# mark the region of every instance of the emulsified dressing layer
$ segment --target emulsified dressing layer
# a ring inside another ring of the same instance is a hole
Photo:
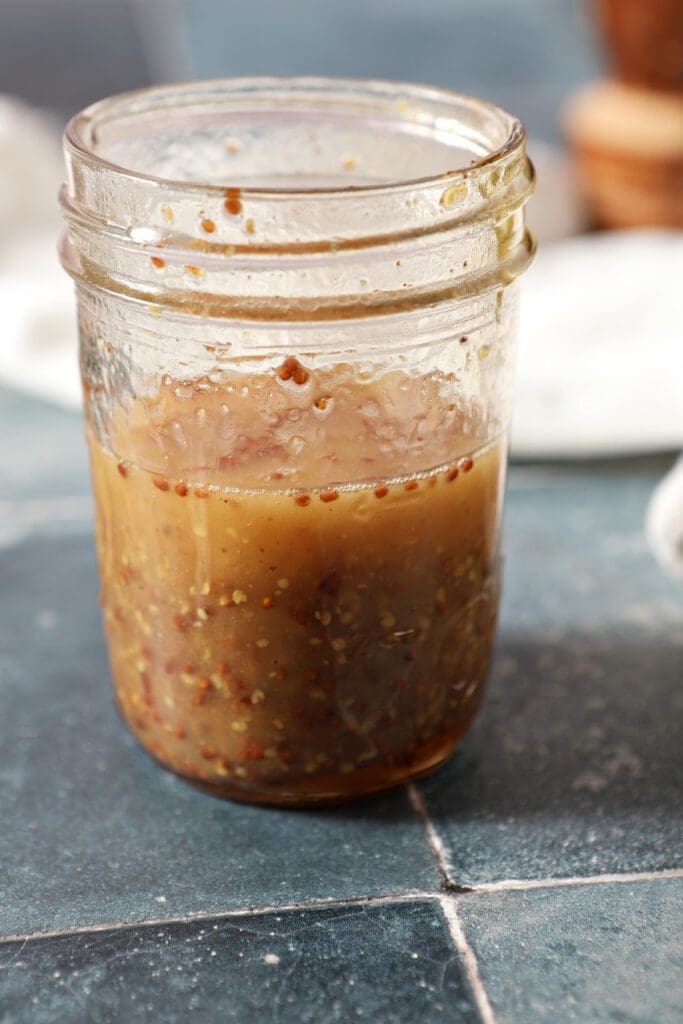
[[[444,380],[391,372],[371,382],[357,382],[340,367],[315,372],[288,358],[277,371],[216,381],[164,381],[157,394],[122,411],[111,432],[111,453],[89,432],[104,613],[117,698],[123,714],[144,746],[167,767],[231,795],[277,803],[343,799],[388,786],[434,767],[447,756],[477,710],[493,640],[498,599],[497,546],[505,460],[504,441],[483,444],[461,408],[445,399]]]

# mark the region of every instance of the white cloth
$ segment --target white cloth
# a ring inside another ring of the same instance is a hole
[[[638,453],[683,447],[683,232],[635,231],[587,235],[564,240],[542,249],[522,282],[519,369],[512,442],[513,454],[525,457],[587,457]]]
[[[77,359],[75,302],[71,282],[60,266],[57,254],[57,238],[61,226],[57,206],[57,192],[64,175],[58,127],[48,118],[16,100],[0,96],[0,308],[2,312],[2,343],[0,347],[0,382],[68,406],[79,407],[80,388]]]

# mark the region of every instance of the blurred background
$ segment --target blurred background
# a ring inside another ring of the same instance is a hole
[[[295,74],[382,77],[426,82],[480,95],[502,105],[525,120],[539,185],[528,215],[541,244],[537,261],[523,283],[518,399],[512,454],[521,459],[589,458],[680,450],[683,445],[683,346],[679,341],[683,296],[683,0],[375,0],[251,0],[0,0],[0,301],[6,311],[4,344],[0,353],[0,383],[75,408],[80,404],[71,284],[58,268],[54,246],[59,227],[54,196],[62,174],[58,135],[67,117],[102,96],[155,83],[216,76]],[[683,482],[667,515],[677,520],[683,552]],[[683,570],[670,523],[665,560]]]
[[[2,31],[0,35],[0,91],[17,95],[57,113],[62,119],[104,95],[157,82],[201,77],[280,74],[349,75],[421,81],[482,95],[511,109],[525,120],[532,136],[558,141],[557,111],[566,94],[597,73],[603,61],[585,6],[573,0],[375,0],[257,0],[248,4],[229,0],[2,0]]]

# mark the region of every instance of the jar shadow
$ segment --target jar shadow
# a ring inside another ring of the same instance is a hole
[[[573,821],[577,833],[595,826],[599,831],[641,829],[645,843],[648,824],[673,818],[680,807],[680,690],[682,655],[680,643],[666,642],[649,632],[629,630],[623,625],[612,630],[567,634],[551,641],[534,636],[508,635],[501,638],[481,716],[451,761],[420,785],[429,814],[437,828],[496,827],[505,831],[519,825],[538,830]]]

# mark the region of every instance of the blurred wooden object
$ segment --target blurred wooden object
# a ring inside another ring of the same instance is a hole
[[[646,88],[683,91],[683,0],[599,0],[599,14],[604,40],[611,57],[615,73],[620,80]]]
[[[590,85],[571,99],[565,111],[565,131],[574,154],[580,188],[596,225],[609,228],[656,226],[683,228],[683,0],[592,0],[616,77]]]
[[[593,84],[572,99],[565,111],[565,130],[574,154],[580,187],[596,223],[603,227],[665,226],[683,228],[683,98],[607,80]]]

